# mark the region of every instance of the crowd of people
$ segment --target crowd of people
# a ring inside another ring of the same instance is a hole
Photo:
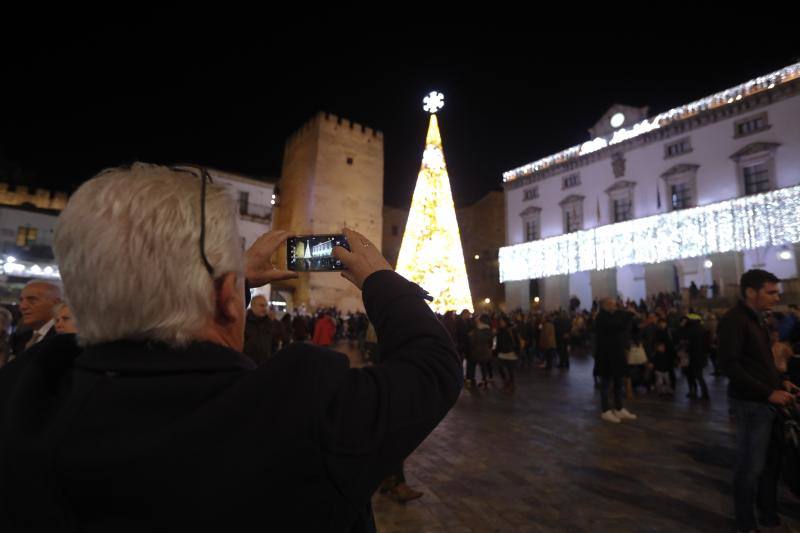
[[[631,300],[607,299],[593,302],[591,310],[528,311],[496,312],[472,315],[467,309],[459,313],[452,311],[440,317],[466,362],[465,386],[484,389],[493,385],[495,372],[503,375],[503,390],[513,391],[513,370],[535,367],[547,370],[554,368],[569,369],[571,353],[576,350],[595,356],[595,383],[600,389],[608,352],[622,352],[626,365],[617,372],[627,385],[628,393],[653,392],[665,397],[673,397],[681,376],[685,379],[688,399],[710,400],[704,374],[710,363],[712,376],[723,375],[718,366],[718,327],[724,308],[702,311],[697,310],[678,293],[659,293],[637,303]],[[772,312],[765,318],[771,337],[776,366],[800,382],[800,349],[800,309],[792,303],[786,312]],[[619,318],[611,321],[604,318],[604,312]]]
[[[358,344],[358,349],[364,353],[369,353],[368,340],[376,344],[376,339],[367,339],[374,336],[374,327],[370,333],[370,325],[366,314],[362,312],[344,312],[334,307],[319,308],[311,314],[303,307],[291,313],[279,310],[274,306],[269,306],[265,296],[256,294],[251,300],[246,319],[244,353],[257,364],[262,364],[281,349],[293,343],[310,342],[318,346],[328,347],[341,340],[347,340]]]

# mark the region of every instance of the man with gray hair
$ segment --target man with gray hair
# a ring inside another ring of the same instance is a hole
[[[244,255],[238,233],[236,206],[226,190],[208,182],[207,174],[137,163],[130,167],[107,170],[79,187],[62,213],[55,234],[55,249],[67,299],[78,325],[78,337],[63,334],[39,344],[0,372],[0,531],[121,531],[214,529],[221,531],[264,529],[275,531],[375,531],[369,499],[383,478],[421,443],[455,403],[463,380],[455,346],[425,301],[426,291],[395,273],[367,237],[345,228],[351,251],[336,247],[333,254],[348,267],[341,275],[363,290],[364,305],[377,331],[381,352],[392,355],[388,364],[351,370],[345,355],[303,343],[292,344],[258,367],[243,354],[246,288],[297,275],[276,269],[269,259],[291,233],[277,230],[263,235]]]
[[[20,297],[21,327],[15,332],[10,341],[13,354],[12,359],[21,354],[27,349],[43,340],[56,334],[54,327],[55,321],[52,315],[52,308],[60,302],[62,297],[60,288],[53,283],[39,280],[28,282],[21,292]]]

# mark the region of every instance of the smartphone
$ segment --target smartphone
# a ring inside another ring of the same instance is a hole
[[[345,271],[346,267],[333,255],[333,246],[341,246],[348,250],[351,250],[344,234],[327,234],[325,235],[311,235],[291,237],[287,240],[287,268],[292,271],[305,272]]]

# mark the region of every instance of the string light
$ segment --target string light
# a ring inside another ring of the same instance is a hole
[[[501,282],[516,280],[534,279],[583,271],[601,270],[635,264],[648,264],[772,246],[780,246],[800,242],[800,185],[694,208],[627,221],[531,242],[501,248],[499,252]]]
[[[622,128],[614,132],[610,140],[599,137],[523,166],[503,173],[503,181],[507,182],[545,169],[549,167],[633,138],[680,120],[686,119],[702,112],[741,100],[742,97],[773,89],[778,85],[800,77],[800,63],[794,64],[726,90],[662,113],[651,119],[646,119],[634,125],[630,129]]]
[[[397,262],[397,272],[424,288],[434,299],[430,305],[437,312],[466,309],[472,312],[473,308],[456,214],[442,147],[442,143],[436,115],[432,113],[427,134],[421,169],[419,173]],[[432,109],[440,103],[438,98],[433,98]]]

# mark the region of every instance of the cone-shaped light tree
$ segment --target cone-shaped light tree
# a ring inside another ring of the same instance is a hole
[[[444,157],[436,112],[444,106],[442,93],[433,92],[424,98],[424,109],[431,114],[422,161],[400,250],[397,265],[397,272],[421,286],[433,296],[434,300],[430,304],[434,311],[441,313],[451,310],[460,311],[467,308],[471,313],[473,309],[460,235],[450,184]]]

